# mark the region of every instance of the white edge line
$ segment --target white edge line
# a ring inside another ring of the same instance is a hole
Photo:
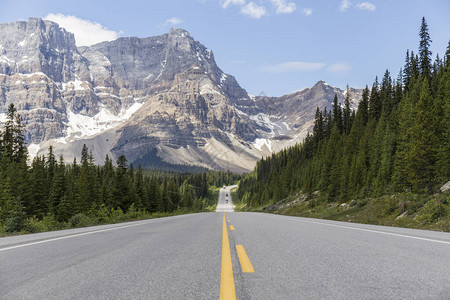
[[[335,227],[350,229],[368,232],[383,234],[388,235],[401,237],[420,240],[439,243],[446,244],[450,245],[450,242],[446,241],[439,240],[427,238],[417,237],[413,236],[387,232],[368,229],[359,228],[350,226],[339,225],[335,224],[330,224],[319,222],[311,221],[300,219],[292,219],[295,221],[305,222],[308,223],[317,224]],[[281,218],[282,216],[277,215]]]
[[[27,243],[9,247],[3,248],[0,249],[0,252],[14,249],[19,248],[35,245],[49,242],[61,240],[76,237],[92,234],[97,233],[109,231],[120,229],[137,226],[155,223],[162,222],[170,220],[168,219],[153,219],[147,222],[142,222],[137,224],[133,224],[121,226],[118,226],[111,228],[97,230],[81,233],[64,236],[55,238],[48,239],[35,242]],[[185,216],[186,215],[182,215],[180,216],[175,216],[171,218],[172,219],[178,217]]]

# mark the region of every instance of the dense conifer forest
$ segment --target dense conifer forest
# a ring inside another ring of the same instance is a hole
[[[140,167],[136,168],[128,164],[125,156],[119,156],[116,165],[107,155],[103,164],[97,166],[89,149],[84,145],[79,163],[74,159],[72,164],[64,164],[64,157],[56,157],[51,146],[47,156],[36,156],[29,165],[27,150],[24,141],[21,119],[12,103],[7,114],[7,121],[0,133],[0,232],[32,232],[66,228],[121,221],[193,211],[201,211],[213,206],[218,200],[210,187],[234,183],[240,176],[225,172],[182,173],[145,170]]]
[[[265,206],[276,203],[287,197],[300,193],[308,195],[311,200],[313,195],[321,195],[316,200],[330,203],[343,203],[355,199],[360,199],[400,193],[423,194],[432,194],[439,191],[439,187],[450,180],[450,42],[443,59],[436,55],[433,61],[430,49],[431,40],[425,18],[423,18],[420,30],[420,41],[418,53],[407,50],[404,67],[394,80],[387,69],[380,83],[377,77],[371,87],[366,86],[356,112],[350,109],[349,92],[343,104],[334,99],[332,111],[316,111],[313,133],[307,136],[302,144],[287,149],[259,161],[253,172],[245,176],[239,185],[238,196],[247,207],[252,208]],[[318,205],[311,202],[310,206]]]

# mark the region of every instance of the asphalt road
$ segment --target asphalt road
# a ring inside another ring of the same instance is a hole
[[[119,224],[4,238],[0,238],[0,299],[217,299],[226,287],[221,281],[232,279],[236,299],[450,299],[450,234],[434,232],[366,225],[256,213],[217,212],[187,215]],[[224,274],[227,241],[229,248],[231,274]],[[236,245],[245,250],[249,261],[237,254]],[[248,272],[248,263],[252,266],[254,272]]]
[[[238,186],[228,186],[220,189],[218,202],[216,208],[216,212],[233,212],[234,210],[234,206],[232,202],[230,190]]]

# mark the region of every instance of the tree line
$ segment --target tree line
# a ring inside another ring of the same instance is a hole
[[[437,192],[439,187],[450,179],[450,42],[443,60],[437,55],[433,62],[430,47],[431,42],[425,17],[423,18],[420,30],[420,41],[418,54],[408,50],[406,54],[405,64],[394,81],[387,69],[380,83],[377,77],[371,88],[366,85],[356,112],[351,110],[348,90],[343,105],[339,104],[336,95],[331,111],[316,109],[313,132],[306,137],[302,144],[291,147],[258,162],[253,172],[245,176],[240,182],[238,195],[250,208],[277,202],[300,191],[311,195],[319,190],[321,198],[331,202],[343,202],[360,197],[372,197],[401,192],[428,194]]]
[[[75,157],[72,164],[65,164],[63,156],[56,158],[51,145],[46,156],[37,156],[32,160],[31,165],[27,165],[28,155],[23,134],[24,127],[19,114],[12,103],[8,109],[7,120],[0,132],[0,231],[18,232],[24,229],[30,231],[30,223],[37,224],[43,220],[54,224],[48,228],[66,227],[66,222],[72,222],[75,227],[79,219],[87,216],[94,220],[107,222],[114,215],[140,212],[141,214],[170,213],[178,210],[187,211],[200,211],[214,204],[216,200],[211,193],[210,186],[234,183],[240,177],[229,172],[205,172],[193,174],[145,170],[139,165],[137,169],[128,164],[125,155],[119,156],[116,163],[107,155],[103,165],[97,165],[87,146],[83,146],[79,163]]]

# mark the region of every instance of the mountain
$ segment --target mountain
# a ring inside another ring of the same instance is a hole
[[[218,169],[229,169],[240,172],[251,170],[257,160],[287,146],[300,142],[311,128],[316,107],[330,107],[335,93],[343,103],[344,92],[321,81],[311,88],[281,97],[251,96],[240,86],[232,75],[226,74],[216,65],[213,53],[183,29],[172,29],[166,34],[147,38],[127,37],[86,47],[76,47],[74,35],[53,22],[32,17],[28,21],[0,24],[0,80],[1,84],[0,105],[0,121],[4,119],[8,105],[14,102],[26,126],[25,136],[31,156],[46,154],[48,147],[52,144],[57,155],[62,154],[69,160],[80,155],[82,145],[87,143],[97,162],[102,162],[106,154],[116,157],[124,153],[130,162],[140,163],[150,168],[157,160],[173,164],[186,164]],[[361,92],[356,89],[352,95],[356,102]]]

